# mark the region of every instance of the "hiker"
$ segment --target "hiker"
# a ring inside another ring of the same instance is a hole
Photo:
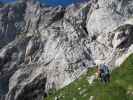
[[[110,72],[108,66],[104,64],[100,64],[100,66],[98,68],[98,74],[100,78],[101,82],[105,83],[109,83],[110,81]]]
[[[97,80],[100,76],[100,71],[98,65],[96,67],[96,71],[95,76],[96,74],[96,78]]]

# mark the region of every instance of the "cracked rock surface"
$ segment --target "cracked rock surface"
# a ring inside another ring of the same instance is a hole
[[[126,0],[126,2],[123,0],[91,0],[91,1],[78,4],[72,4],[65,8],[60,6],[52,7],[40,4],[38,0],[18,0],[11,4],[4,4],[0,3],[0,68],[0,81],[5,82],[0,84],[0,100],[43,100],[45,96],[47,96],[48,91],[52,89],[60,89],[65,86],[69,84],[76,79],[81,75],[86,72],[87,69],[101,63],[105,63],[109,64],[112,69],[116,66],[119,66],[133,51],[133,0]]]

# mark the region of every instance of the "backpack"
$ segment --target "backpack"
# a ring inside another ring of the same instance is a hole
[[[101,64],[100,69],[104,71],[102,72],[106,75],[110,73],[108,66],[104,64]]]
[[[104,65],[104,72],[106,75],[110,73],[109,69],[107,65]]]

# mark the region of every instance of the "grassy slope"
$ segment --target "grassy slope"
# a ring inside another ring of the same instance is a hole
[[[75,81],[71,84],[47,97],[46,100],[55,100],[54,98],[58,96],[60,99],[58,100],[89,100],[90,96],[94,96],[96,98],[93,100],[133,100],[133,55],[132,55],[120,66],[122,67],[118,68],[112,72],[111,78],[111,82],[109,84],[105,85],[102,84],[102,83],[97,80],[92,84],[94,85],[89,85],[88,80],[87,82],[87,77],[91,75],[91,74],[95,72],[95,69],[94,69],[90,71],[85,75],[81,76],[80,79],[79,79]]]

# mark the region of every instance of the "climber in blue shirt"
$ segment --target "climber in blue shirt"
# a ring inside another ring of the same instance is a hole
[[[105,84],[110,82],[110,71],[108,66],[104,64],[100,64],[99,69],[100,74],[99,72],[100,75],[99,76],[101,80],[101,82],[105,83]]]

